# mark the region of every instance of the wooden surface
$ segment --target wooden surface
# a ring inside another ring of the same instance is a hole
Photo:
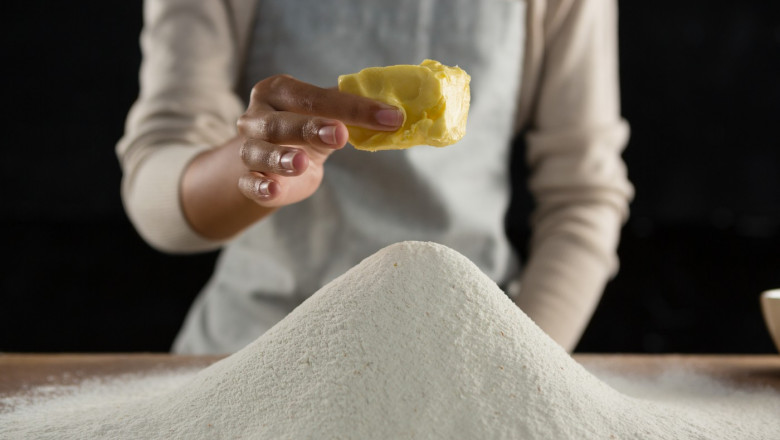
[[[780,356],[775,355],[623,355],[580,354],[573,357],[587,368],[594,368],[622,374],[632,374],[648,377],[652,377],[670,369],[680,369],[703,374],[739,385],[749,385],[768,386],[780,391]]]
[[[167,354],[154,354],[144,353],[142,354],[0,354],[0,396],[15,394],[39,385],[73,385],[87,379],[133,373],[150,373],[175,370],[181,368],[203,368],[220,359],[220,356],[179,356]]]
[[[0,354],[0,396],[14,395],[41,385],[74,385],[86,379],[132,373],[150,373],[175,370],[181,368],[203,368],[220,359],[220,356],[180,356],[165,354]],[[586,367],[618,373],[651,377],[670,368],[684,368],[689,371],[705,374],[741,385],[764,385],[780,390],[780,356],[776,355],[627,355],[605,354],[578,354],[573,357]]]

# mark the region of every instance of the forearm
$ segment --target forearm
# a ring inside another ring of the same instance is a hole
[[[621,227],[628,213],[628,203],[634,191],[627,179],[625,167],[618,153],[628,137],[628,127],[623,123],[616,123],[610,129],[573,131],[563,134],[529,134],[529,156],[533,171],[529,180],[529,187],[537,202],[531,220],[533,234],[529,251],[530,259],[524,272],[521,293],[517,300],[518,305],[544,330],[568,351],[574,348],[590,318],[608,279],[617,272],[617,249]]]
[[[523,275],[520,292],[512,292],[519,307],[554,340],[569,351],[574,349],[599,302],[604,286],[617,269],[616,249],[623,216],[621,212],[608,205],[598,206],[573,206],[555,213],[546,219],[547,227],[536,235]]]
[[[247,106],[235,92],[240,65],[239,54],[243,54],[242,38],[237,39],[227,2],[193,2],[185,0],[149,0],[144,7],[144,26],[141,36],[142,62],[140,72],[140,93],[127,118],[124,136],[115,148],[123,170],[122,197],[128,216],[141,236],[153,247],[163,252],[182,253],[213,251],[221,245],[221,241],[209,240],[193,229],[182,208],[182,179],[193,160],[201,154],[235,136],[237,119]]]
[[[249,199],[240,192],[238,185],[240,177],[247,171],[240,158],[241,138],[235,137],[220,147],[203,152],[190,162],[183,175],[180,190],[182,210],[189,224],[198,234],[207,239],[219,241],[227,240],[274,211],[276,209],[261,206]]]
[[[549,335],[567,349],[573,349],[592,314],[607,281],[617,270],[617,245],[622,224],[628,215],[628,204],[634,194],[621,155],[630,133],[620,114],[617,60],[617,13],[615,0],[551,0],[547,5],[544,30],[544,70],[532,95],[536,100],[528,127],[526,159],[530,170],[528,185],[536,204],[531,223],[533,233],[529,260],[526,265],[517,302]]]

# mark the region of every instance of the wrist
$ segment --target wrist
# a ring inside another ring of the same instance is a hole
[[[195,157],[184,171],[181,181],[181,206],[185,217],[193,230],[205,238],[212,240],[227,240],[271,213],[276,209],[261,206],[244,196],[238,188],[239,177],[246,171],[240,159],[241,140],[236,137],[221,146],[204,152]]]

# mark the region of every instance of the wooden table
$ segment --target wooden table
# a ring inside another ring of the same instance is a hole
[[[174,370],[180,368],[203,368],[220,359],[220,356],[181,356],[166,354],[0,354],[0,397],[23,393],[33,387],[41,385],[67,385],[76,384],[86,379],[130,373],[149,373]],[[650,377],[670,368],[683,367],[691,371],[730,381],[739,385],[765,385],[780,391],[780,356],[776,355],[637,355],[615,354],[578,354],[573,357],[584,366],[617,373],[627,373]]]

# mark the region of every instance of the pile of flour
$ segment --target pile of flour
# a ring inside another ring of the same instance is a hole
[[[625,395],[588,372],[542,332],[469,260],[448,248],[431,243],[407,242],[384,248],[320,290],[262,337],[233,355],[148,396],[84,407],[60,402],[40,411],[40,404],[18,405],[17,409],[0,414],[0,438],[112,438],[232,438],[351,438],[614,439],[637,438],[777,439],[780,432],[780,398],[774,393],[751,392],[732,406],[682,404],[657,398],[643,398],[641,388]]]

